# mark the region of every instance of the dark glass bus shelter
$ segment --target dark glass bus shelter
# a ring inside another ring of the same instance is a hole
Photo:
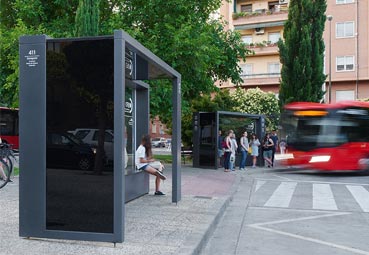
[[[148,174],[138,170],[135,165],[135,150],[140,144],[142,135],[149,133],[149,86],[145,81],[153,79],[168,79],[172,80],[173,122],[172,151],[173,162],[172,173],[172,202],[181,201],[180,151],[181,123],[180,83],[181,75],[123,31],[119,30],[111,36],[80,38],[54,39],[44,35],[34,36],[21,36],[20,41],[20,170],[20,236],[116,242],[122,242],[124,238],[124,203],[149,192],[149,178]]]
[[[244,131],[247,131],[250,137],[252,133],[256,134],[260,141],[264,137],[265,131],[265,120],[264,115],[245,114],[245,113],[221,111],[215,112],[197,112],[193,114],[193,167],[217,169],[219,167],[218,156],[218,134],[221,129],[223,138],[224,138],[229,130],[233,130],[235,133],[238,141]],[[259,165],[263,165],[263,160],[259,156],[257,164]],[[247,165],[251,165],[251,157],[247,156]],[[236,167],[239,163],[239,156],[236,159]]]

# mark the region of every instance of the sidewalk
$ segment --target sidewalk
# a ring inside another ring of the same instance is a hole
[[[66,254],[70,255],[81,254],[183,254],[197,254],[205,246],[206,242],[229,203],[241,179],[242,172],[226,173],[221,169],[217,170],[203,169],[196,169],[189,166],[182,166],[182,200],[177,204],[171,203],[171,185],[170,166],[166,166],[166,172],[168,178],[162,185],[162,190],[167,196],[153,196],[154,178],[150,178],[150,194],[144,196],[126,204],[125,235],[125,241],[115,246],[111,243],[73,241],[53,239],[30,239],[20,238],[18,234],[19,228],[18,179],[14,177],[14,182],[0,190],[0,196],[2,201],[0,209],[0,254],[25,255],[54,254]]]

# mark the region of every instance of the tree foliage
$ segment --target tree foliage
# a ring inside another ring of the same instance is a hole
[[[192,128],[193,124],[192,122],[193,112],[201,112],[199,111],[206,112],[227,111],[231,111],[236,106],[236,102],[232,98],[228,89],[218,91],[213,97],[208,94],[203,95],[200,97],[196,98],[191,101],[191,111],[188,112],[182,115],[182,140],[184,144],[188,145],[192,143],[193,132]]]
[[[241,82],[238,61],[239,57],[244,59],[248,53],[237,32],[225,31],[223,22],[212,20],[209,16],[221,6],[222,0],[189,1],[181,0],[160,1],[156,0],[118,0],[106,1],[80,0],[38,0],[32,1],[17,0],[13,1],[2,1],[1,16],[1,73],[0,78],[1,88],[6,87],[7,97],[3,88],[0,92],[1,98],[13,105],[18,105],[18,81],[17,77],[18,67],[18,37],[22,34],[46,34],[52,37],[73,37],[77,31],[78,35],[95,34],[87,25],[88,21],[95,24],[98,16],[99,26],[97,34],[102,35],[112,34],[114,29],[123,29],[157,55],[182,74],[182,103],[184,112],[190,111],[190,104],[191,100],[203,94],[209,94],[215,90],[214,81],[231,79],[233,83],[237,84]],[[151,82],[151,112],[153,116],[159,115],[166,123],[171,120],[171,82]],[[99,3],[99,13],[87,8],[82,12],[81,5]],[[76,30],[75,22],[85,25],[83,29],[79,24]],[[85,34],[82,30],[90,31]]]
[[[281,73],[281,80],[279,96],[281,108],[286,103],[297,101],[305,101],[320,102],[324,94],[322,90],[322,86],[325,80],[325,76],[323,71],[324,51],[324,42],[322,38],[326,18],[325,14],[326,8],[326,0],[290,0],[288,19],[284,27],[284,41],[280,40],[278,44],[280,52],[280,60],[283,65]]]
[[[99,31],[99,0],[79,0],[79,5],[77,9],[76,16],[75,20],[76,20],[75,32],[76,36],[80,37],[81,36],[94,36],[98,35]]]
[[[278,125],[280,110],[278,104],[278,100],[275,95],[271,92],[264,92],[258,88],[245,90],[237,88],[235,92],[231,96],[233,100],[237,105],[233,107],[233,111],[236,111],[251,114],[262,114],[266,116],[266,126],[268,130],[276,130]]]

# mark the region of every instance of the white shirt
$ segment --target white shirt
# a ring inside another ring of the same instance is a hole
[[[144,162],[146,163],[141,163],[141,158],[146,159],[146,150],[144,146],[142,145],[140,145],[136,151],[135,156],[135,162],[137,169],[139,169],[144,166],[148,164],[148,163]]]

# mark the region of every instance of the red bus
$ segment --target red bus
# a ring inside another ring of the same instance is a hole
[[[284,107],[284,111],[281,117],[281,133],[286,136],[288,152],[289,158],[284,162],[290,166],[297,166],[320,170],[369,170],[369,102],[353,101],[344,101],[333,104],[324,104],[305,102],[298,102],[289,104]]]
[[[3,143],[13,144],[13,149],[19,150],[19,124],[18,109],[12,109],[4,107],[0,107],[0,137]]]

